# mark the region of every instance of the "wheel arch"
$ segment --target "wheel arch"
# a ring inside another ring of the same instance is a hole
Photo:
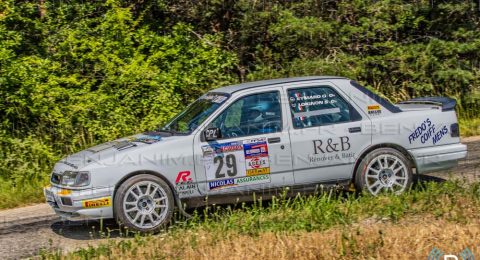
[[[365,157],[371,152],[377,149],[382,148],[391,148],[396,150],[400,152],[405,155],[407,159],[411,162],[413,168],[416,168],[416,162],[413,157],[406,149],[401,146],[397,144],[391,143],[380,143],[382,144],[377,144],[369,147],[363,151],[360,157],[356,159],[355,165],[353,169],[353,172],[351,180],[353,183],[356,177],[357,170],[360,164]]]
[[[115,198],[117,194],[118,189],[124,182],[132,177],[142,174],[147,174],[152,175],[158,177],[167,183],[167,184],[171,190],[174,197],[174,202],[176,206],[178,198],[175,188],[172,183],[170,183],[166,177],[160,173],[152,170],[138,170],[127,174],[120,179],[115,186],[114,189],[112,201],[115,201]],[[114,204],[116,203],[112,203],[112,208],[113,214],[115,217],[115,209]]]

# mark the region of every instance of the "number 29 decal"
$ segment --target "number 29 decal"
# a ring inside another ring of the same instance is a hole
[[[225,163],[227,169],[226,174],[230,177],[235,177],[237,174],[237,164],[236,159],[234,154],[229,154],[224,157],[219,155],[218,155],[214,157],[214,164],[216,165],[218,164],[215,175],[215,178],[225,178],[226,176],[224,172],[222,172]]]
[[[270,169],[268,153],[268,146],[265,137],[260,138],[250,139],[238,141],[223,143],[217,143],[202,147],[204,154],[204,161],[209,190],[236,186],[240,186],[263,183],[270,182]]]

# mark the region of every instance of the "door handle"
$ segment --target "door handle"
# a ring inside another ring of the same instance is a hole
[[[361,127],[353,127],[348,129],[350,134],[351,133],[361,132]]]
[[[268,143],[279,143],[281,142],[281,138],[279,137],[272,137],[274,138],[269,138],[267,139]]]

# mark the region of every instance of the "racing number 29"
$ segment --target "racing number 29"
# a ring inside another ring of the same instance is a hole
[[[222,172],[223,166],[225,163],[227,167],[227,169],[226,173],[231,177],[236,176],[237,172],[237,168],[235,155],[231,154],[229,154],[224,157],[222,156],[216,156],[214,159],[214,164],[218,163],[218,167],[216,171],[215,176],[217,178],[222,178],[226,177],[224,172],[223,174]]]

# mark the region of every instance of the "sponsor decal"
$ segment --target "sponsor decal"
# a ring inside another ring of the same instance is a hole
[[[448,132],[448,127],[444,126],[438,129],[436,129],[436,125],[428,118],[422,122],[409,136],[409,143],[411,144],[418,140],[423,144],[424,144],[431,139],[433,144],[434,145],[440,141]]]
[[[249,176],[241,178],[235,179],[235,183],[238,185],[243,184],[255,184],[266,183],[270,182],[270,176],[269,174],[265,174],[263,175],[253,176]]]
[[[367,107],[367,111],[369,115],[380,115],[381,113],[381,109],[380,105],[370,105]]]
[[[234,141],[236,142],[218,143],[213,143],[207,146],[202,147],[203,153],[203,161],[207,177],[207,181],[216,180],[223,178],[227,178],[236,177],[240,176],[245,173],[244,153],[243,146],[241,141]]]
[[[440,130],[433,135],[432,140],[434,145],[442,139],[444,135],[445,136],[448,132],[448,128],[445,126],[443,126]]]
[[[161,136],[147,135],[142,135],[140,136],[135,138],[130,141],[135,142],[140,142],[148,144],[152,144],[161,141]]]
[[[266,137],[260,137],[256,138],[253,138],[244,140],[243,143],[244,144],[254,144],[266,142]]]
[[[269,174],[263,174],[265,175],[249,176],[233,179],[228,179],[220,180],[209,182],[209,190],[214,190],[231,187],[237,187],[241,186],[257,184],[268,183],[272,180]]]
[[[179,183],[183,183],[192,181],[192,178],[190,176],[190,171],[182,171],[178,173],[175,183],[177,184]]]
[[[212,146],[202,146],[202,151],[204,156],[212,155],[215,152]]]
[[[269,174],[270,172],[269,161],[268,156],[262,156],[264,157],[257,156],[259,157],[254,157],[246,159],[246,167],[247,171],[246,174],[247,176],[251,176],[265,174]]]
[[[246,149],[245,152],[245,156],[257,156],[261,154],[268,153],[268,147],[266,146],[260,146],[258,147],[253,147],[250,149]]]
[[[182,197],[186,196],[191,195],[197,190],[197,184],[190,182],[186,183],[183,183],[176,185],[176,190],[179,196]]]
[[[256,139],[252,139],[244,141],[244,147],[246,170],[246,176],[251,176],[265,174],[269,174],[270,170],[268,154],[268,146],[265,138],[258,138]]]
[[[230,152],[243,150],[243,146],[241,144],[233,143],[232,144],[224,146],[222,146],[217,150],[215,151],[218,153],[226,153]]]
[[[111,197],[106,197],[102,198],[89,200],[86,200],[82,201],[82,207],[85,208],[95,208],[106,207],[111,206]]]
[[[340,137],[334,143],[334,138],[329,138],[325,141],[326,140],[313,140],[314,150],[314,154],[318,154],[323,153],[321,154],[343,151],[348,151],[351,147],[348,136],[342,136],[344,137]]]
[[[207,146],[203,146],[202,149],[204,155],[213,154],[226,154],[238,151],[243,151],[243,146],[241,142],[231,142],[227,143],[221,143],[223,144],[215,143]]]
[[[246,177],[264,175],[270,174],[270,169],[268,153],[268,145],[265,137],[255,138],[235,142],[217,143],[202,147],[203,155],[203,160],[207,176],[208,188],[210,190],[240,185],[241,184],[254,184],[260,182],[270,181],[270,177],[261,179],[243,180],[242,178]]]
[[[347,152],[350,150],[351,146],[350,140],[348,136],[342,136],[344,137],[333,138],[329,138],[325,140],[313,140],[314,154],[309,156],[310,163],[319,163],[328,161],[339,160],[354,160],[355,152]]]
[[[213,181],[208,183],[209,187],[209,190],[212,190],[222,188],[229,186],[234,186],[235,184],[234,179],[222,179],[224,180],[219,180]]]
[[[181,197],[187,196],[193,194],[197,188],[197,184],[192,181],[194,180],[190,177],[191,173],[190,171],[182,171],[178,173],[178,174],[175,181],[177,194]]]

